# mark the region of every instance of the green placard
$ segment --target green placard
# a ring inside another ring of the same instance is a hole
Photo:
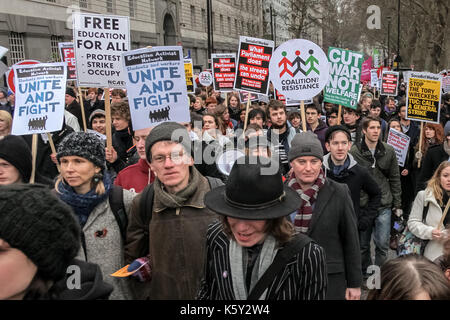
[[[328,51],[328,58],[330,65],[330,71],[329,80],[324,89],[324,101],[350,108],[356,109],[357,107],[360,89],[360,79],[363,60],[363,54],[348,50],[338,48],[330,47]]]

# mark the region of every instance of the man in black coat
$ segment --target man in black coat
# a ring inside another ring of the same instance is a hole
[[[328,286],[326,299],[334,299],[360,300],[362,279],[360,248],[358,230],[353,204],[348,186],[326,178],[322,168],[323,156],[323,150],[321,144],[316,135],[310,132],[303,132],[295,135],[288,156],[293,171],[287,182],[289,186],[297,192],[302,198],[302,203],[299,209],[291,215],[296,230],[307,235],[324,248],[327,264]]]
[[[325,145],[329,153],[324,156],[323,167],[324,165],[326,177],[340,183],[346,184],[349,188],[351,195],[359,230],[364,231],[372,224],[377,214],[381,199],[381,192],[376,182],[371,176],[366,168],[360,166],[349,152],[352,144],[350,132],[344,126],[338,125],[329,128],[325,135]],[[361,190],[367,194],[369,198],[367,206],[360,208],[360,194]]]

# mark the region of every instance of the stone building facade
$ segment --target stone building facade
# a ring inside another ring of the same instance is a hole
[[[0,45],[9,48],[6,58],[9,66],[24,59],[34,59],[43,62],[58,61],[58,42],[72,41],[71,17],[72,11],[79,11],[110,15],[130,16],[131,42],[132,49],[148,46],[175,45],[182,45],[185,55],[190,54],[197,69],[206,68],[208,63],[207,50],[207,17],[206,0],[11,0],[0,0]],[[263,28],[262,21],[262,0],[212,0],[212,12],[214,52],[237,52],[238,42],[239,35],[262,37]]]

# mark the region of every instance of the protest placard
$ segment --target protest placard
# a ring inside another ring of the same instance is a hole
[[[380,54],[378,50],[379,49],[374,49],[373,52],[373,67],[375,68],[379,68],[381,64],[381,59]]]
[[[392,128],[390,128],[389,131],[387,142],[387,144],[391,145],[394,148],[399,166],[403,167],[405,164],[407,154],[410,142],[410,137],[407,135]]]
[[[212,54],[212,66],[214,86],[215,91],[229,92],[234,90],[233,89],[236,71],[236,58],[235,54],[230,54]]]
[[[371,72],[372,61],[372,57],[370,57],[362,63],[361,72],[360,82],[367,82],[371,80],[371,76],[370,72]]]
[[[12,134],[17,135],[22,135],[43,133],[57,131],[62,129],[65,106],[65,97],[67,73],[67,64],[61,63],[50,63],[30,65],[18,65],[14,66],[13,71],[15,74],[16,100],[12,130]]]
[[[239,45],[238,58],[234,87],[235,90],[242,90],[267,95],[269,87],[269,63],[273,52],[274,42],[270,40],[240,36],[240,41]]]
[[[184,61],[182,47],[178,46],[168,46],[166,47],[156,47],[140,49],[127,52],[123,54],[124,71],[126,75],[126,86],[127,90],[133,129],[137,130],[155,126],[160,123],[168,121],[183,122],[189,122],[190,118],[184,67]]]
[[[286,97],[277,90],[275,88],[276,96],[276,100],[278,100],[282,101],[285,106],[296,106],[300,105],[301,101],[298,100],[286,99]],[[306,99],[308,100],[304,100],[304,104],[306,105],[314,103],[312,99]]]
[[[76,80],[76,65],[74,47],[72,42],[60,42],[58,44],[61,60],[62,62],[66,62],[67,64],[68,71],[67,72],[67,80]]]
[[[441,89],[442,75],[434,74],[423,72],[411,72],[408,83],[406,104],[407,108],[407,119],[426,122],[439,123],[441,94]]]
[[[399,74],[398,72],[390,71],[383,71],[382,75],[381,76],[381,95],[393,96],[397,96],[397,90],[399,78]]]
[[[450,75],[446,75],[448,76],[444,76],[442,80],[442,87],[443,93],[445,93],[450,92]]]
[[[300,39],[292,39],[280,45],[275,51],[270,62],[270,75],[273,86],[289,99],[296,100],[303,100],[310,99],[319,94],[327,83],[329,78],[329,65],[327,57],[320,47],[308,40]]]
[[[15,93],[15,75],[14,70],[13,70],[15,66],[24,65],[40,64],[40,61],[34,60],[24,60],[15,64],[7,71],[5,75],[7,79],[7,84],[9,89],[14,93]]]
[[[358,95],[361,88],[362,87],[360,82],[363,59],[363,54],[353,51],[330,47],[328,53],[328,59],[330,63],[330,79],[324,89],[324,101],[350,108],[356,109],[358,104]]]
[[[111,16],[77,12],[73,12],[73,35],[75,52],[77,79],[78,87],[91,87],[114,88],[125,89],[125,77],[122,71],[122,64],[121,57],[122,53],[128,51],[130,47],[129,16]]]
[[[186,82],[187,90],[188,93],[194,93],[195,88],[194,85],[193,67],[193,63],[192,59],[184,59],[184,65]]]
[[[247,102],[250,93],[250,100],[251,101],[258,101],[258,94],[251,93],[247,92],[248,91],[239,91],[240,102],[243,104]]]
[[[203,86],[207,87],[213,84],[213,78],[211,72],[207,71],[204,71],[200,73],[198,79],[199,79],[199,83]]]
[[[379,87],[378,86],[378,82],[377,69],[371,69],[370,74],[370,84],[371,82],[370,86],[373,88]]]
[[[0,58],[2,58],[9,50],[10,49],[0,46]]]

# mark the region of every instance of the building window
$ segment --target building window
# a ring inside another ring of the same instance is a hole
[[[106,9],[107,13],[114,13],[114,0],[106,0]]]
[[[206,11],[205,9],[201,9],[202,23],[203,29],[206,33],[207,31],[207,24]]]
[[[196,25],[196,13],[195,6],[190,6],[191,18],[191,23],[192,29],[195,29]]]
[[[235,26],[236,34],[239,34],[239,28],[237,19],[234,19]]]
[[[223,15],[220,15],[220,29],[222,30],[220,30],[223,35],[225,33],[224,28],[224,26]]]
[[[11,61],[11,65],[12,65],[20,61],[25,60],[25,53],[23,39],[23,34],[14,32],[11,32],[9,36],[9,44]]]
[[[80,8],[88,8],[88,0],[79,0],[79,4]]]
[[[136,0],[129,0],[129,7],[130,17],[135,17],[136,11]]]
[[[211,19],[212,23],[212,31],[214,32],[216,30],[215,21],[215,14],[216,13],[212,12],[212,21]]]
[[[61,61],[59,53],[58,43],[63,41],[63,38],[59,36],[52,35],[51,38],[51,60],[56,62],[56,61]]]
[[[232,30],[231,19],[229,16],[227,19],[228,28],[228,32],[230,36],[232,34]]]

